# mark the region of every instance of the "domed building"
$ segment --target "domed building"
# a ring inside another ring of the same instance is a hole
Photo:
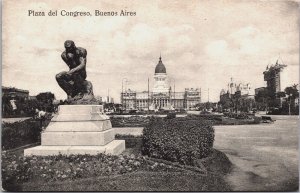
[[[162,64],[161,55],[159,58],[159,61],[155,69],[155,74],[166,74],[166,69],[163,63]]]
[[[121,103],[125,110],[155,110],[162,109],[166,110],[183,109],[189,109],[194,107],[194,105],[201,102],[201,94],[200,89],[186,88],[184,92],[175,92],[175,84],[173,90],[172,89],[168,82],[167,71],[165,66],[162,60],[161,55],[157,64],[154,71],[154,82],[153,86],[152,91],[135,92],[129,89],[121,93]]]
[[[163,63],[162,62],[161,57],[160,55],[158,64],[156,65],[154,77],[154,82],[153,93],[168,93],[170,89],[168,83],[166,69]]]

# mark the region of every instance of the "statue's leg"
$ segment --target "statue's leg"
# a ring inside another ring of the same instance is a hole
[[[79,93],[83,94],[84,92],[84,83],[85,79],[78,73],[74,73],[72,76],[72,80],[74,81],[74,90],[77,90],[74,92]]]
[[[70,76],[66,74],[68,73],[64,71],[60,73],[59,72],[56,76],[56,79],[60,87],[66,92],[68,96],[71,96],[73,91],[73,85],[69,82],[70,80]]]
[[[93,88],[92,83],[89,81],[85,80],[83,83],[84,87],[84,94],[83,99],[85,100],[89,100],[90,102],[93,98],[94,100]]]
[[[91,82],[86,80],[85,83],[85,92],[90,95],[93,95],[93,87]]]

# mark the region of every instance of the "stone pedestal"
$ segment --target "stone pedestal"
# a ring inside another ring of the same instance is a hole
[[[23,150],[26,157],[32,155],[43,156],[63,154],[67,155],[76,154],[89,154],[93,155],[101,153],[117,155],[121,153],[125,150],[125,140],[114,140],[115,134],[108,116],[103,113],[103,105],[61,105],[58,110],[58,114],[53,118],[47,128],[41,135],[41,146],[31,148]]]

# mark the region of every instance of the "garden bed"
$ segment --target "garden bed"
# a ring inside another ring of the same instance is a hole
[[[208,120],[214,125],[238,125],[255,124],[259,124],[261,120],[261,118],[253,115],[244,115],[227,114],[228,116],[221,115],[209,114],[194,115],[190,114],[185,117],[177,117],[173,114],[170,114],[166,117],[155,117],[156,119],[160,119],[187,120],[194,120],[203,119]],[[146,127],[149,123],[151,119],[151,116],[141,116],[121,117],[117,117],[111,116],[110,119],[113,127]]]
[[[222,177],[230,171],[231,164],[227,157],[222,153],[212,148],[213,144],[214,132],[212,126],[212,121],[201,118],[196,121],[190,118],[152,118],[149,121],[149,126],[144,135],[144,140],[142,136],[122,135],[116,135],[116,139],[121,139],[125,140],[126,148],[125,152],[119,156],[100,154],[95,156],[87,155],[76,155],[66,156],[62,155],[41,157],[37,156],[24,157],[22,148],[2,152],[2,187],[8,191],[111,191],[113,190],[120,191],[216,191],[231,190]],[[26,122],[26,124],[13,124],[6,128],[6,137],[9,133],[12,137],[18,136],[22,136],[24,140],[35,131],[39,131],[39,126],[32,122]],[[157,149],[156,142],[159,141],[161,146]],[[32,129],[27,132],[24,125]],[[36,136],[40,136],[40,132],[35,132]],[[145,155],[140,154],[143,148]],[[100,179],[102,183],[94,183]],[[30,124],[35,124],[33,128]],[[19,132],[16,128],[21,128]],[[176,142],[180,135],[180,140]],[[170,153],[171,157],[166,156]],[[144,143],[147,138],[148,142]],[[34,141],[38,141],[38,137]]]
[[[70,181],[54,182],[48,182],[41,184],[32,183],[30,182],[21,185],[22,191],[52,191],[56,192],[61,191],[69,191],[76,192],[81,191],[85,192],[92,191],[103,191],[107,192],[116,191],[120,191],[124,192],[135,191],[141,192],[146,191],[156,191],[160,192],[165,191],[202,191],[206,192],[213,191],[217,191],[221,192],[226,191],[231,191],[230,187],[223,178],[223,177],[219,175],[209,174],[205,176],[201,174],[194,173],[188,172],[160,172],[140,171],[138,172],[127,173],[122,175],[94,177],[74,180]]]
[[[137,116],[123,117],[119,117],[111,116],[110,119],[111,122],[113,127],[144,127],[149,123],[150,119],[150,117],[149,116],[143,117],[145,116]]]
[[[210,191],[230,191],[230,188],[223,178],[225,173],[216,171],[224,171],[228,172],[231,168],[231,164],[223,153],[216,150],[208,157],[200,161],[205,168],[193,167],[163,160],[150,158],[139,154],[133,154],[127,155],[130,148],[123,155],[115,156],[100,154],[96,156],[82,155],[62,156],[64,155],[54,156],[38,157],[34,156],[28,157],[23,157],[22,150],[2,153],[2,187],[8,191],[114,191]],[[102,183],[95,183],[100,180]]]

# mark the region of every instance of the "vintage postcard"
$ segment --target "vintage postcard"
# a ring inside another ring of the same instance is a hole
[[[299,185],[299,20],[299,1],[277,0],[272,1],[258,0],[191,0],[187,1],[177,0],[117,0],[113,1],[105,0],[4,0],[2,4],[2,44],[1,179],[3,191],[148,191],[195,191],[199,192],[248,191],[299,191]]]

